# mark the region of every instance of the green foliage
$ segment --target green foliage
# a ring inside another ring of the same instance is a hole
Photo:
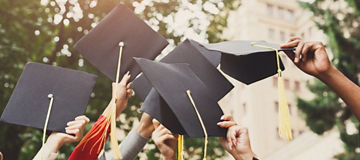
[[[29,61],[40,62],[80,70],[99,75],[99,77],[92,95],[86,114],[94,122],[106,106],[111,97],[111,81],[93,67],[72,49],[74,43],[84,35],[110,11],[120,0],[71,0],[66,1],[50,0],[0,0],[0,112],[3,111],[21,73],[25,64]],[[191,31],[196,36],[211,42],[217,42],[221,40],[221,34],[226,25],[229,12],[238,8],[240,4],[238,0],[193,0],[189,1],[173,0],[155,0],[151,1],[133,0],[121,0],[125,4],[135,11],[138,16],[147,21],[152,27],[169,40],[172,45],[180,43],[186,35],[184,31]],[[1,123],[0,130],[0,151],[4,153],[6,159],[17,159],[24,160],[31,159],[41,147],[41,131],[29,128]],[[141,114],[139,110],[142,102],[138,97],[132,97],[127,108],[121,115],[122,119],[118,125],[127,134]],[[186,138],[186,150],[189,156],[202,155],[203,140]],[[181,10],[194,14],[186,22],[181,31],[170,24],[169,20],[173,19]],[[212,159],[222,156],[224,151],[213,137],[209,143],[209,154]],[[68,144],[61,149],[60,159],[66,159],[76,144]],[[152,159],[158,158],[158,150],[153,149],[144,151]],[[216,11],[205,8],[205,5],[214,7]],[[88,124],[87,131],[92,126]],[[213,151],[219,151],[216,155]]]
[[[360,51],[360,32],[358,31],[360,22],[360,1],[356,0],[347,0],[343,1],[333,0],[316,0],[312,3],[300,3],[303,7],[309,10],[314,14],[313,18],[319,28],[328,36],[329,44],[334,55],[333,63],[346,76],[355,83],[359,85],[359,81],[358,77],[359,73]],[[360,135],[359,137],[360,123],[352,114],[350,110],[333,91],[324,84],[318,80],[307,86],[316,97],[310,101],[298,99],[298,103],[299,109],[305,113],[305,119],[307,124],[314,133],[322,134],[336,126],[340,133],[340,137],[344,144],[345,152],[334,157],[340,160],[360,159],[359,146],[360,148]],[[349,125],[353,125],[356,132],[352,133],[348,131]],[[341,7],[341,3],[348,4],[344,7]]]

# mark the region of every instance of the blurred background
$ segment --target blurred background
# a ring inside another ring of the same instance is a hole
[[[360,0],[309,0],[305,1],[287,0],[132,0],[0,0],[0,114],[3,111],[21,73],[25,64],[29,61],[45,63],[80,70],[100,75],[85,114],[94,122],[106,106],[111,96],[111,81],[93,67],[77,53],[72,48],[75,42],[88,32],[115,6],[120,2],[124,3],[155,30],[167,38],[170,44],[158,58],[163,57],[184,39],[190,38],[203,43],[212,43],[227,40],[264,40],[275,43],[284,43],[292,36],[299,36],[308,41],[322,41],[326,46],[333,64],[355,83],[359,85],[360,61]],[[326,160],[330,159],[349,160],[360,159],[360,139],[359,135],[360,125],[348,108],[329,88],[319,81],[299,71],[284,54],[282,58],[286,68],[284,73],[286,92],[290,108],[294,139],[290,143],[279,138],[277,125],[278,121],[277,80],[274,76],[248,86],[227,76],[236,87],[218,103],[226,114],[231,114],[239,124],[248,127],[253,150],[261,159],[278,160],[300,160],[309,159]],[[35,129],[0,123],[0,150],[4,155],[6,160],[24,160],[31,159],[41,147],[41,131]],[[123,139],[132,127],[138,123],[141,113],[139,109],[142,103],[136,96],[131,98],[128,107],[121,115],[118,122],[119,134],[119,142]],[[185,138],[185,159],[200,159],[202,155],[203,139]],[[208,159],[231,159],[218,143],[216,137],[209,140]],[[139,159],[159,159],[159,153],[151,141],[139,155]],[[58,159],[66,159],[77,144],[68,144],[63,147]],[[92,124],[88,124],[87,131],[91,128]]]

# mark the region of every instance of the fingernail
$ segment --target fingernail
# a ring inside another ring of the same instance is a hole
[[[223,122],[218,122],[217,125],[221,125],[222,123]]]
[[[296,57],[294,60],[295,63],[298,63],[299,59],[299,58]]]
[[[222,115],[220,119],[220,120],[224,120],[225,116],[226,115]]]
[[[130,73],[130,71],[127,71],[125,75],[128,76]]]

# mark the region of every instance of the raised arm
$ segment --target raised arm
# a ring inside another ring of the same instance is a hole
[[[300,69],[306,73],[315,77],[319,79],[327,85],[336,92],[339,97],[348,105],[359,121],[360,119],[360,90],[359,86],[354,83],[345,76],[337,69],[330,62],[326,51],[324,45],[320,42],[305,42],[298,38],[292,38],[285,44],[281,45],[281,47],[296,47],[296,52],[285,52],[291,60],[292,59],[296,66]]]
[[[51,133],[46,142],[39,151],[33,159],[34,160],[52,160],[56,159],[58,150],[66,143],[72,143],[78,141],[82,138],[84,131],[85,125],[89,123],[90,120],[85,116],[77,116],[74,121],[68,122],[68,127],[65,128],[67,134],[63,133],[55,132]]]

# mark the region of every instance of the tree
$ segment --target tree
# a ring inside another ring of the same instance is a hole
[[[3,111],[21,73],[25,64],[29,61],[45,63],[80,70],[99,75],[97,82],[87,109],[86,114],[94,122],[104,108],[111,95],[111,81],[93,67],[72,49],[73,45],[77,41],[99,22],[120,0],[109,0],[104,1],[94,0],[25,0],[0,0],[0,100],[0,112]],[[238,8],[240,4],[237,0],[193,0],[186,1],[176,0],[122,0],[120,1],[126,5],[158,32],[168,39],[173,47],[189,36],[202,41],[216,42],[220,41],[222,32],[227,25],[227,19],[229,12]],[[6,159],[29,159],[33,157],[41,146],[41,132],[35,129],[1,123],[0,130],[0,151],[4,153]],[[127,134],[140,115],[139,109],[142,101],[136,97],[132,97],[127,108],[121,116],[119,126]],[[188,154],[192,156],[196,154],[201,155],[201,148],[204,140],[187,138],[185,143]],[[222,156],[225,152],[215,140],[211,139],[209,145],[209,155],[213,155],[211,159]],[[61,150],[60,158],[64,159],[70,154],[75,145],[65,145]],[[157,157],[155,149],[147,149],[142,155],[146,155],[153,159]],[[186,17],[182,16],[185,12]],[[91,128],[90,124],[87,129]]]
[[[314,15],[314,20],[319,28],[326,34],[329,40],[329,45],[334,55],[333,64],[351,80],[355,83],[359,85],[359,72],[360,66],[358,65],[360,61],[359,52],[360,54],[360,33],[358,29],[360,22],[359,16],[360,14],[360,1],[354,0],[347,0],[343,1],[333,0],[316,0],[312,3],[308,3],[304,2],[300,3],[303,7],[311,11]],[[349,108],[339,97],[324,84],[318,80],[314,80],[316,82],[308,84],[308,88],[316,97],[310,101],[307,101],[300,98],[298,100],[299,109],[305,113],[305,119],[307,124],[314,133],[322,134],[336,126],[340,134],[340,138],[344,142],[345,152],[334,157],[340,160],[347,160],[360,159],[360,154],[359,150],[360,144],[360,138],[359,134],[360,128],[360,123],[352,114]]]

